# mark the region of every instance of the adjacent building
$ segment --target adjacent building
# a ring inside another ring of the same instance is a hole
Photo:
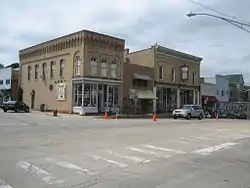
[[[149,48],[126,54],[127,59],[131,64],[135,64],[141,66],[147,67],[153,72],[152,75],[153,84],[152,87],[152,95],[149,91],[147,95],[150,95],[153,100],[153,107],[152,111],[156,111],[159,113],[171,112],[173,109],[178,108],[185,104],[200,104],[200,65],[202,58],[174,50],[158,45],[154,45]],[[150,80],[150,76],[146,79]]]
[[[19,77],[19,68],[13,68],[10,66],[4,68],[0,68],[0,103],[5,102],[9,100],[18,100],[19,98]]]
[[[78,32],[57,38],[28,48],[20,50],[19,54],[21,67],[21,74],[20,85],[23,91],[23,101],[29,105],[32,109],[39,110],[43,108],[46,110],[52,110],[56,109],[61,112],[74,113],[93,113],[104,112],[108,110],[117,111],[122,103],[122,86],[124,51],[125,40],[123,39],[87,30]]]
[[[233,74],[231,75],[225,75],[225,76],[229,81],[229,101],[232,102],[240,102],[244,101],[244,91],[243,93],[244,87],[244,78],[242,74]]]
[[[129,51],[129,49],[125,49],[125,58],[123,72],[123,113],[127,114],[131,113],[138,114],[138,113],[143,114],[152,113],[153,109],[153,100],[157,99],[153,92],[154,76],[154,69],[151,67],[143,66],[136,63],[133,58],[130,58]]]

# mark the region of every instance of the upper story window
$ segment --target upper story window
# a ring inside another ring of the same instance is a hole
[[[101,66],[101,76],[103,77],[107,77],[108,68],[106,59],[102,59]]]
[[[3,85],[3,80],[0,80],[0,85]]]
[[[45,61],[42,65],[42,79],[45,79],[46,77],[46,65]]]
[[[219,90],[217,90],[217,94],[219,97]]]
[[[114,61],[116,60],[112,61],[111,66],[111,77],[113,78],[117,78],[117,66],[118,66],[116,61]]]
[[[75,63],[74,61],[75,67],[75,74],[76,76],[80,76],[81,72],[81,60],[80,56],[76,56],[75,59]]]
[[[28,80],[32,79],[31,78],[31,66],[28,66]]]
[[[35,79],[38,79],[38,64],[36,64],[34,68],[34,70],[35,76],[34,74]]]
[[[192,83],[195,84],[195,78],[196,72],[193,72],[192,75]]]
[[[50,63],[50,78],[54,78],[55,76],[55,63],[56,62],[52,61]]]
[[[162,80],[163,80],[163,73],[164,69],[163,71],[163,66],[159,66],[159,71],[158,69],[159,73],[158,72],[159,76],[159,79]]]
[[[64,71],[65,61],[66,60],[62,59],[60,61],[60,77],[63,77],[64,75]]]
[[[189,69],[188,66],[182,66],[181,69],[181,75],[182,81],[187,81],[188,79],[188,73]]]
[[[95,57],[91,57],[90,60],[90,71],[92,76],[97,75],[98,71],[98,67],[97,60]]]
[[[174,68],[172,68],[171,73],[171,78],[172,82],[176,82],[176,69]]]
[[[143,87],[147,87],[148,85],[148,81],[146,80],[137,79],[133,79],[133,84],[134,86]]]
[[[10,79],[6,79],[6,85],[9,85],[11,83]]]
[[[221,90],[221,96],[224,96],[224,90]]]

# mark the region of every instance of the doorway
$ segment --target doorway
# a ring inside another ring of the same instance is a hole
[[[36,91],[32,90],[31,95],[31,109],[34,109],[35,103],[35,92]]]

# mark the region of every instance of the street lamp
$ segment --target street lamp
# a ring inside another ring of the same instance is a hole
[[[222,20],[227,22],[235,26],[248,32],[250,32],[250,31],[244,28],[243,27],[243,26],[250,27],[250,24],[246,23],[236,20],[223,17],[213,14],[207,13],[193,13],[191,12],[187,14],[188,17],[201,16],[207,16]]]

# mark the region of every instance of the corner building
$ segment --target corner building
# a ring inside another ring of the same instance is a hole
[[[45,42],[19,51],[19,55],[21,67],[21,72],[20,85],[23,90],[23,101],[33,109],[38,110],[44,107],[47,111],[56,109],[60,112],[71,113],[99,113],[107,110],[116,111],[120,109],[122,96],[122,80],[125,40],[115,37],[86,30],[81,31]]]

